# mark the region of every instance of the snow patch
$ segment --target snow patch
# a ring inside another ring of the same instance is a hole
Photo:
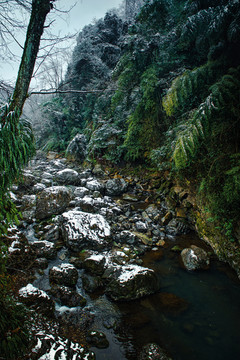
[[[19,295],[25,298],[26,298],[32,295],[37,295],[39,297],[45,298],[50,300],[50,298],[45,291],[39,289],[35,287],[31,284],[26,285],[28,286],[22,287],[19,291]]]

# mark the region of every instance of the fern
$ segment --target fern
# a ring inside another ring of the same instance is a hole
[[[0,212],[3,217],[0,226],[0,235],[5,231],[7,227],[12,221],[16,217],[17,211],[8,194],[9,189],[13,183],[20,175],[22,167],[27,163],[34,152],[34,141],[31,127],[29,122],[23,119],[19,119],[18,113],[8,112],[8,105],[6,105],[0,109],[1,112],[0,117],[0,188]]]
[[[192,108],[194,104],[193,98],[198,105],[199,103],[207,93],[209,86],[213,84],[220,75],[222,70],[222,66],[217,62],[211,62],[192,70],[193,71],[188,70],[174,80],[170,88],[166,94],[163,99],[163,106],[168,116],[172,116],[176,114],[182,113],[189,109],[193,109]]]
[[[233,127],[236,121],[236,116],[238,117],[240,113],[239,99],[240,93],[240,66],[236,69],[231,69],[227,75],[223,76],[221,80],[212,86],[210,95],[205,100],[193,113],[193,114],[187,121],[184,130],[178,133],[176,144],[173,154],[173,158],[177,169],[181,169],[187,167],[191,160],[195,157],[199,150],[201,144],[208,136],[212,136],[213,123],[217,120],[226,123],[226,126]]]

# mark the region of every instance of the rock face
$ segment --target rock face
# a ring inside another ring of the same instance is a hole
[[[114,300],[132,300],[140,298],[144,296],[149,295],[155,292],[159,289],[159,285],[158,280],[153,270],[136,265],[126,265],[113,269],[113,273],[110,268],[110,274],[105,274],[110,276],[111,280],[107,286],[106,293]]]
[[[208,254],[202,249],[196,246],[192,245],[190,248],[186,248],[182,250],[181,255],[182,260],[184,265],[186,269],[192,271],[190,270],[207,269],[209,266],[210,260]]]
[[[110,231],[110,227],[107,221],[100,215],[87,213],[74,209],[74,210],[63,213],[60,219],[61,224],[62,234],[67,246],[73,251],[79,251],[86,248],[95,250],[105,248],[109,243]]]
[[[67,187],[63,186],[54,186],[52,187],[44,189],[37,197],[36,209],[36,216],[39,220],[44,219],[53,215],[61,214],[67,207],[71,199],[71,195],[70,191]]]
[[[128,185],[125,180],[120,178],[121,179],[117,178],[116,179],[112,179],[107,181],[106,186],[106,194],[110,196],[115,196],[120,195],[126,191],[128,186]]]
[[[87,153],[86,149],[87,145],[86,137],[85,136],[81,134],[77,134],[72,140],[69,144],[67,148],[66,152],[74,157],[74,159],[80,162],[83,162],[85,158]]]

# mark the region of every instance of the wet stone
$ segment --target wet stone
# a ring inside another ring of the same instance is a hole
[[[76,268],[73,265],[69,264],[62,264],[58,266],[55,266],[49,270],[49,278],[50,282],[55,283],[59,285],[62,285],[74,287],[77,283],[78,277],[78,272]]]
[[[145,231],[146,233],[148,229],[146,224],[144,222],[140,221],[136,222],[135,225],[136,231],[145,233]]]
[[[88,195],[90,191],[85,187],[76,187],[74,191],[74,196],[77,197],[82,198],[87,195]]]
[[[89,190],[94,192],[95,191],[99,191],[101,193],[103,190],[103,185],[97,180],[90,180],[92,181],[87,181],[86,186],[87,190],[88,188]]]
[[[94,318],[94,314],[89,312],[86,308],[75,308],[69,309],[65,307],[62,310],[61,306],[57,311],[57,316],[61,323],[68,325],[72,325],[77,327],[81,330],[84,331],[88,331],[89,327],[92,325]]]
[[[65,286],[63,286],[53,285],[50,291],[51,295],[53,295],[61,305],[65,305],[69,307],[84,306],[86,305],[86,299],[72,288]]]
[[[171,358],[167,356],[165,352],[159,345],[152,343],[144,346],[140,354],[139,359],[140,360],[171,360]]]
[[[78,172],[72,169],[65,169],[58,171],[55,177],[58,182],[59,183],[65,185],[78,185],[80,182],[79,175],[78,177]]]
[[[37,198],[36,211],[36,217],[41,220],[49,217],[53,215],[61,214],[67,207],[71,199],[71,193],[69,189],[67,187],[63,186],[52,186],[54,187],[47,188],[42,191],[38,196]]]
[[[106,186],[106,194],[110,196],[117,196],[122,194],[127,190],[128,184],[124,179],[120,178],[121,179],[117,178],[115,179],[111,179],[107,181]]]
[[[35,260],[36,267],[40,269],[46,269],[48,266],[48,260],[45,258],[39,258]]]
[[[36,334],[37,341],[37,345],[35,347],[32,351],[31,359],[34,360],[41,359],[58,360],[62,359],[75,360],[95,360],[95,356],[93,352],[89,351],[79,344],[55,335],[51,334],[46,334],[42,331]]]
[[[77,252],[83,249],[91,249],[95,250],[102,249],[109,246],[110,234],[110,227],[108,223],[102,215],[86,213],[75,209],[68,212],[63,213],[61,217],[61,226],[63,237],[66,242],[66,245],[73,251]]]
[[[92,293],[101,288],[104,286],[104,282],[102,278],[98,276],[92,276],[88,274],[83,274],[82,277],[82,281],[83,287],[87,292]]]
[[[47,293],[35,287],[31,284],[28,284],[28,285],[24,287],[19,290],[19,297],[21,301],[22,302],[37,311],[44,315],[52,317],[53,316],[54,308],[54,303],[52,299],[47,295]]]
[[[124,266],[117,266],[108,268],[104,275],[111,280],[110,281],[106,288],[106,293],[114,300],[132,300],[140,298],[144,296],[149,295],[155,292],[159,289],[159,285],[158,280],[153,270],[143,267],[136,265],[126,265]]]
[[[101,349],[107,348],[109,345],[109,343],[107,339],[105,334],[103,332],[95,331],[90,331],[87,335],[87,341],[90,345],[98,348]]]
[[[93,254],[83,262],[83,267],[90,273],[94,275],[102,275],[105,269],[105,265],[106,261],[104,256],[100,254]]]
[[[43,257],[47,259],[55,259],[57,255],[57,250],[52,242],[46,241],[42,240],[44,241],[35,241],[32,245],[32,246],[36,253],[39,258]]]
[[[198,247],[194,245],[193,245],[189,248],[183,249],[181,253],[181,258],[183,262],[185,268],[190,271],[201,269],[205,269],[204,270],[209,268],[210,260],[208,255],[203,249]]]

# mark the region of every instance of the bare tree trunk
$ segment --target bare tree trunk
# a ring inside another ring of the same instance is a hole
[[[37,55],[39,48],[40,41],[44,28],[44,23],[47,15],[53,6],[52,3],[56,0],[32,0],[32,8],[30,20],[28,27],[23,53],[16,83],[14,91],[12,100],[10,104],[9,110],[17,113],[17,118],[21,115],[24,103],[27,97],[29,87],[32,76]]]

